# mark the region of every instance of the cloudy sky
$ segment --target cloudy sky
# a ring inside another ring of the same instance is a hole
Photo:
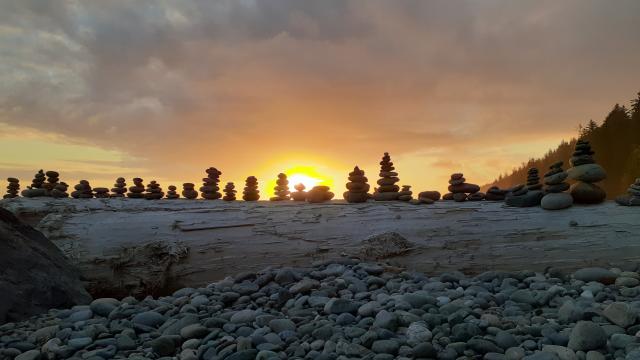
[[[222,181],[242,181],[247,175],[256,175],[265,183],[280,171],[308,165],[341,193],[347,172],[358,163],[373,180],[377,176],[377,162],[385,150],[391,153],[403,183],[412,184],[416,190],[445,189],[449,173],[462,170],[470,182],[483,183],[575,135],[577,125],[590,119],[601,120],[616,102],[627,103],[640,89],[640,0],[440,1],[163,0],[111,1],[0,0],[0,176],[19,176],[27,186],[36,169],[58,169],[69,184],[86,177],[96,185],[110,186],[116,176],[156,178],[164,185],[199,181],[205,167],[216,166],[223,172]]]

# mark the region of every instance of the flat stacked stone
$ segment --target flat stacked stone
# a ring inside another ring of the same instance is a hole
[[[72,192],[71,195],[74,198],[79,199],[77,198],[84,199],[93,198],[93,192],[92,188],[87,180],[80,180],[78,184],[74,186],[75,191]]]
[[[606,172],[600,165],[596,164],[593,158],[594,153],[591,149],[590,142],[583,140],[578,140],[575,147],[575,150],[570,161],[572,167],[567,170],[568,178],[577,181],[570,187],[570,191],[575,203],[588,204],[595,204],[600,203],[606,199],[606,193],[600,186],[593,184],[606,179]]]
[[[621,205],[626,206],[640,206],[640,178],[636,178],[634,183],[630,185],[630,186],[627,190],[627,194],[616,197],[616,202]]]
[[[346,185],[347,191],[343,193],[343,196],[346,201],[350,203],[359,203],[366,202],[369,198],[368,190],[370,190],[370,186],[368,183],[368,179],[365,175],[365,172],[357,166],[355,166],[353,171],[349,173],[348,179],[349,181]]]
[[[95,187],[97,188],[93,188],[93,190],[95,198],[108,198],[110,197],[109,193],[109,189],[104,187]]]
[[[295,185],[294,188],[296,191],[291,193],[290,195],[293,201],[299,201],[297,202],[306,201],[307,192],[303,190],[305,190],[305,185],[301,183]]]
[[[68,184],[64,182],[60,182],[55,185],[55,186],[51,192],[51,196],[55,198],[65,198],[69,197],[68,190]]]
[[[412,203],[417,204],[431,204],[437,201],[441,198],[441,196],[440,192],[436,191],[423,191],[418,194],[418,198],[414,201],[412,201]]]
[[[207,177],[203,179],[203,186],[200,187],[201,196],[205,199],[210,200],[220,199],[222,196],[219,191],[220,189],[218,185],[220,180],[220,176],[222,173],[214,167],[209,167],[211,168],[206,169]]]
[[[407,202],[412,200],[412,196],[413,192],[411,190],[411,186],[409,185],[402,185],[402,187],[398,194],[398,200],[401,201],[405,201]]]
[[[118,177],[120,178],[117,178],[113,188],[111,189],[112,195],[111,193],[111,197],[124,197],[127,191],[126,184],[127,186],[125,179],[122,177]]]
[[[133,181],[134,185],[130,187],[129,188],[129,192],[127,193],[127,197],[131,198],[135,198],[139,199],[144,198],[144,195],[145,187],[143,183],[143,179],[139,178],[133,178]]]
[[[171,186],[168,186],[168,189],[166,197],[168,199],[179,199],[180,197],[180,196],[177,192],[177,187],[173,185],[169,185]]]
[[[6,180],[8,181],[7,192],[8,193],[3,196],[4,199],[14,198],[18,197],[19,192],[20,188],[19,179],[10,177]]]
[[[198,197],[198,193],[195,189],[195,184],[191,183],[183,183],[183,187],[182,196],[187,199],[192,200],[197,198]]]
[[[565,181],[568,177],[568,173],[562,169],[563,163],[564,162],[560,161],[550,165],[550,171],[544,175],[545,193],[541,201],[541,208],[548,210],[558,210],[568,208],[573,205],[573,198],[570,194],[566,192],[571,186]]]
[[[334,197],[334,193],[330,192],[330,188],[327,186],[314,186],[311,190],[307,192],[307,196],[306,198],[307,202],[312,203],[320,203],[324,202],[329,201]]]
[[[163,198],[165,194],[159,184],[154,180],[152,180],[147,186],[146,191],[144,195],[144,198],[148,200],[158,200]]]
[[[51,192],[59,182],[59,173],[55,171],[47,171],[45,174],[46,178],[47,176],[46,182],[42,184],[42,188],[46,189],[47,195],[47,196],[51,196]]]
[[[235,190],[235,186],[233,182],[228,182],[225,187],[224,190],[225,195],[223,198],[224,201],[235,201],[236,199],[236,195],[237,191]]]
[[[276,196],[270,198],[271,201],[286,201],[290,200],[289,182],[286,174],[280,173],[276,182],[276,186],[274,188],[274,195]]]
[[[448,191],[451,193],[445,195],[444,200],[453,200],[458,202],[462,202],[468,200],[469,196],[477,193],[480,191],[480,187],[476,184],[466,183],[466,179],[462,173],[455,173],[450,176]]]
[[[43,187],[46,177],[44,172],[41,168],[38,173],[36,173],[32,182],[31,186],[28,186],[27,189],[23,190],[21,193],[23,197],[36,197],[47,196],[47,190]]]
[[[496,186],[491,186],[487,191],[485,195],[485,200],[490,201],[504,201],[506,196],[507,192],[509,191],[501,189],[500,188]]]
[[[538,168],[531,168],[528,170],[527,183],[519,185],[513,188],[511,192],[506,196],[505,201],[506,205],[516,207],[530,207],[539,206],[544,195],[538,174]]]
[[[395,169],[388,153],[385,152],[381,162],[380,161],[381,170],[379,174],[380,178],[377,182],[378,186],[373,196],[374,200],[379,201],[390,201],[398,199],[400,187],[395,183],[399,182],[398,173],[393,171]]]
[[[243,199],[246,201],[255,201],[259,200],[260,197],[258,187],[258,182],[257,178],[253,176],[249,176],[248,178],[247,176],[245,187],[243,193]]]

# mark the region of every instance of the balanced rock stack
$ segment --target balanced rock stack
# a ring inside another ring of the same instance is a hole
[[[346,201],[350,203],[359,203],[366,202],[369,198],[368,192],[370,188],[367,177],[365,176],[365,172],[357,166],[355,166],[353,171],[349,173],[348,179],[349,181],[346,185],[347,191],[343,193],[343,196]]]
[[[120,177],[118,178],[117,178],[113,188],[111,189],[112,195],[111,193],[111,197],[124,197],[127,191],[125,178]]]
[[[183,187],[182,196],[187,199],[192,200],[197,198],[198,197],[198,193],[195,189],[195,184],[191,183],[183,183]]]
[[[93,198],[93,192],[89,182],[86,180],[80,180],[79,184],[78,184],[74,186],[75,191],[72,192],[71,195],[74,198],[79,199],[77,198],[84,199]]]
[[[18,197],[20,187],[19,180],[19,179],[11,177],[7,179],[8,183],[7,190],[7,194],[4,195],[3,198],[6,199]]]
[[[466,179],[462,173],[453,173],[450,178],[448,189],[450,193],[445,195],[443,198],[445,200],[454,200],[458,202],[462,202],[467,200],[469,196],[478,193],[480,188],[477,184],[466,183]]]
[[[52,191],[59,182],[59,173],[55,171],[47,171],[45,174],[47,178],[46,183],[43,183],[42,186],[46,191],[48,196],[50,196]]]
[[[530,168],[528,171],[527,183],[516,186],[511,191],[506,197],[505,201],[508,206],[519,207],[531,207],[540,205],[541,200],[544,195],[537,168]]]
[[[412,196],[413,192],[411,190],[411,186],[409,185],[402,185],[402,189],[399,191],[398,200],[403,201],[407,201],[407,202],[412,200]]]
[[[259,200],[260,197],[258,187],[258,182],[257,178],[253,176],[249,176],[248,178],[247,176],[245,187],[243,193],[243,199],[246,201],[255,201]]]
[[[306,201],[307,192],[303,190],[305,190],[305,185],[301,183],[295,185],[294,188],[296,191],[290,194],[293,201],[297,201],[301,202],[302,201]]]
[[[573,202],[573,198],[570,194],[566,192],[570,187],[566,180],[568,176],[568,173],[562,169],[563,163],[564,162],[560,161],[550,165],[550,171],[544,175],[545,193],[541,201],[541,208],[548,210],[558,210],[567,208],[572,206]]]
[[[271,201],[283,201],[290,200],[289,194],[290,194],[288,183],[287,175],[283,173],[280,173],[276,182],[277,185],[274,188],[274,195],[276,196],[270,198]]]
[[[31,185],[21,192],[23,197],[35,197],[46,196],[47,192],[43,185],[45,181],[46,176],[43,170],[39,170],[39,172],[35,174],[34,178]]]
[[[55,186],[51,191],[51,196],[55,198],[65,198],[69,197],[68,190],[68,184],[64,182],[60,182],[55,185]]]
[[[177,192],[177,187],[173,185],[169,185],[171,186],[168,186],[168,189],[166,197],[168,199],[179,199],[180,195]]]
[[[139,178],[133,178],[133,181],[134,185],[130,187],[129,188],[129,192],[127,193],[127,197],[132,198],[144,198],[144,195],[145,187],[143,183],[143,179]]]
[[[381,162],[380,161],[381,169],[379,174],[380,178],[377,182],[378,186],[376,191],[372,197],[377,201],[388,201],[397,200],[399,195],[398,193],[400,189],[396,183],[399,182],[398,173],[393,171],[395,169],[388,153],[385,152]]]
[[[627,191],[627,194],[616,197],[616,202],[621,205],[626,206],[640,206],[640,178],[636,178],[634,184],[631,184]]]
[[[165,195],[160,186],[155,180],[153,180],[147,185],[146,192],[143,197],[148,200],[157,200],[162,199]]]
[[[334,197],[334,193],[330,192],[330,188],[327,186],[314,186],[311,190],[307,192],[306,200],[310,203],[320,203],[325,202],[330,200]]]
[[[437,201],[441,198],[441,196],[440,192],[436,191],[423,191],[418,194],[418,198],[412,201],[413,204],[431,204]]]
[[[207,177],[203,179],[203,186],[199,189],[201,193],[202,198],[209,200],[219,199],[222,197],[218,184],[220,180],[218,179],[222,173],[214,167],[209,167],[211,168],[206,169]]]
[[[575,147],[575,151],[570,160],[572,167],[566,170],[569,178],[578,182],[570,186],[570,191],[575,203],[588,204],[595,204],[600,203],[605,200],[606,194],[604,190],[597,185],[592,184],[606,179],[606,172],[600,165],[596,164],[593,158],[594,153],[588,141],[578,140]]]
[[[104,187],[97,187],[93,189],[95,197],[96,198],[108,198],[110,197],[109,193],[109,189]]]
[[[487,191],[485,195],[485,200],[490,201],[501,201],[505,200],[505,199],[507,192],[506,190],[503,190],[496,186],[491,186]]]
[[[236,199],[236,193],[235,186],[233,182],[228,182],[225,187],[224,189],[225,195],[223,198],[224,201],[235,201]]]

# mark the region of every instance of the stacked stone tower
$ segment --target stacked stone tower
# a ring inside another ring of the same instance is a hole
[[[224,201],[235,201],[236,199],[236,195],[237,191],[235,190],[235,186],[233,182],[228,182],[225,187],[224,189],[225,195],[223,198]]]
[[[200,189],[201,195],[203,199],[211,200],[220,199],[222,196],[218,185],[220,180],[220,176],[222,173],[214,167],[211,167],[206,170],[207,176],[206,178],[203,178],[203,185]]]
[[[258,187],[258,182],[257,178],[253,176],[249,176],[246,180],[246,184],[243,193],[243,199],[246,201],[255,201],[259,200],[260,197]]]
[[[584,140],[578,140],[575,147],[575,150],[570,161],[572,167],[567,170],[569,178],[577,182],[570,186],[570,191],[575,203],[586,204],[595,204],[600,203],[605,200],[606,194],[604,190],[594,183],[604,180],[607,176],[605,171],[600,165],[596,164],[593,157],[594,153],[592,150],[589,142]]]
[[[397,200],[399,195],[398,193],[400,189],[396,183],[399,182],[398,173],[393,170],[395,170],[389,154],[386,151],[380,163],[381,169],[379,174],[380,178],[377,182],[378,185],[377,190],[373,197],[376,201],[388,201]]]
[[[367,178],[364,171],[357,166],[355,166],[353,171],[349,173],[348,179],[349,181],[346,185],[347,191],[343,195],[345,200],[350,203],[359,203],[366,202],[369,198],[368,190],[370,190],[370,186]]]
[[[290,194],[293,201],[302,202],[302,201],[306,201],[307,192],[303,190],[305,190],[305,185],[301,183],[300,184],[296,184],[294,187],[295,191]]]
[[[183,183],[183,187],[182,196],[187,199],[192,200],[197,198],[198,197],[198,193],[195,189],[195,184],[193,183]]]
[[[8,183],[7,190],[7,194],[6,194],[2,197],[6,199],[18,197],[19,192],[20,188],[19,179],[11,177],[7,179]]]
[[[134,185],[130,187],[129,188],[129,192],[128,192],[126,197],[139,199],[144,198],[144,195],[145,187],[143,183],[143,179],[139,178],[133,178],[133,181]]]
[[[124,197],[127,191],[126,185],[127,186],[125,179],[122,177],[118,177],[120,178],[117,178],[113,188],[111,189],[111,193],[112,191],[111,197]]]
[[[274,188],[274,195],[276,196],[270,198],[271,201],[285,201],[290,200],[289,182],[286,174],[280,173],[276,182],[277,185]]]

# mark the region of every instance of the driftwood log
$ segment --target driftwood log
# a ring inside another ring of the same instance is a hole
[[[457,270],[467,273],[478,273],[489,270],[541,270],[552,267],[567,271],[586,266],[614,266],[635,268],[640,260],[640,208],[622,207],[610,202],[595,206],[578,206],[565,210],[553,212],[535,208],[507,208],[502,203],[486,202],[453,203],[447,202],[417,206],[405,203],[377,203],[349,204],[338,202],[324,204],[202,201],[174,200],[149,201],[133,199],[17,199],[0,200],[0,205],[36,227],[51,239],[80,270],[92,294],[116,296],[166,293],[178,287],[203,285],[239,272],[259,270],[269,266],[306,266],[314,261],[339,257],[366,257],[366,239],[373,235],[396,232],[412,245],[384,262],[429,273]]]

